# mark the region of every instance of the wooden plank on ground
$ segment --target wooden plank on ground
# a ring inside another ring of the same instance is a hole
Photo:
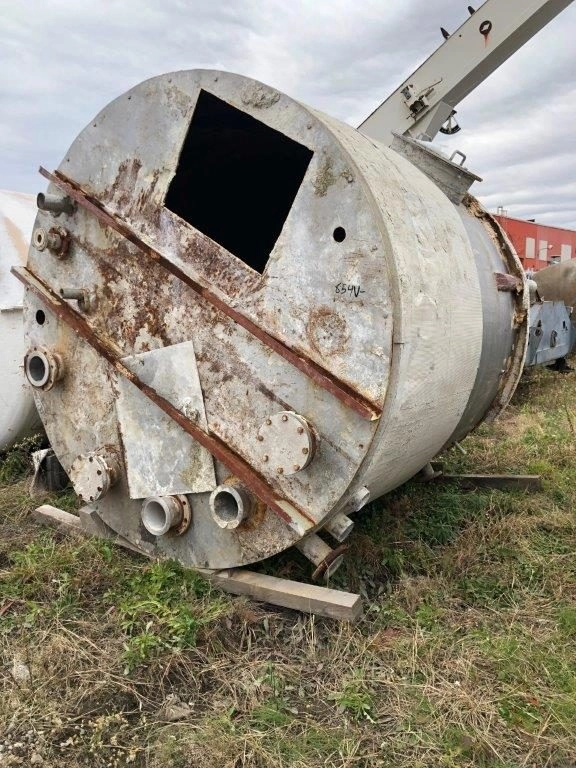
[[[432,482],[439,483],[447,483],[458,484],[460,487],[473,489],[478,488],[490,488],[500,490],[511,490],[538,491],[542,489],[542,480],[540,475],[488,475],[466,474],[441,474]]]
[[[233,569],[218,571],[198,569],[199,573],[209,581],[230,594],[247,596],[254,600],[313,614],[341,620],[355,621],[362,615],[362,603],[359,595],[316,585],[305,584],[242,569]],[[108,539],[125,548],[148,557],[145,552],[140,551],[122,537],[117,535],[102,522],[97,519],[97,514],[87,508],[81,509],[83,520],[73,514],[49,505],[42,505],[33,512],[34,519],[43,524],[68,532],[84,535],[93,535]],[[87,531],[83,525],[84,521],[87,525]]]
[[[55,507],[51,505],[46,504],[40,506],[33,511],[33,517],[36,521],[54,528],[68,532],[83,534],[78,516]]]
[[[255,600],[336,619],[354,621],[362,615],[362,603],[359,595],[316,585],[311,585],[271,576],[242,569],[232,569],[227,571],[217,571],[208,576],[209,580],[228,592],[239,595],[245,595]]]

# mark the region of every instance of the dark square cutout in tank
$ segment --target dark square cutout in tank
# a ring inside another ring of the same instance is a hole
[[[290,210],[313,154],[309,149],[206,91],[201,90],[182,149],[175,175],[170,184],[165,200],[167,208],[218,243],[255,270],[262,273]]]

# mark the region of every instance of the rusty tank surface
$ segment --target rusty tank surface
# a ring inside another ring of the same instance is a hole
[[[173,557],[190,566],[225,568],[252,563],[295,545],[311,559],[317,576],[330,573],[340,561],[341,545],[354,524],[348,515],[412,477],[441,450],[507,405],[521,373],[527,338],[527,299],[522,267],[495,221],[466,193],[448,193],[399,152],[374,142],[354,129],[252,79],[217,71],[186,71],[159,76],[141,84],[108,105],[75,140],[56,171],[41,171],[50,184],[42,195],[27,265],[13,271],[27,287],[25,371],[52,446],[78,493],[114,531],[153,555]]]

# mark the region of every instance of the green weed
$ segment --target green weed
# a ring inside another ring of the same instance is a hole
[[[138,665],[146,662],[163,651],[183,650],[194,646],[201,627],[226,612],[226,603],[215,595],[210,601],[200,601],[211,591],[208,583],[194,572],[185,569],[175,561],[162,561],[142,568],[134,575],[107,595],[108,600],[117,607],[121,627],[128,637],[125,646],[125,672],[130,672]]]

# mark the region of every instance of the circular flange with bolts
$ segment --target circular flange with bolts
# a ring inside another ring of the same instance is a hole
[[[157,537],[162,536],[171,531],[177,535],[183,534],[191,524],[192,512],[188,498],[184,495],[164,496],[149,497],[142,502],[141,517],[142,523],[147,531]]]
[[[249,516],[254,506],[252,496],[243,486],[236,484],[224,484],[219,486],[212,492],[209,500],[209,504],[212,516],[217,525],[223,529],[232,530],[237,528],[243,520]]]
[[[86,502],[93,502],[102,498],[110,489],[117,479],[118,473],[115,460],[109,456],[96,453],[91,453],[78,456],[73,462],[69,473],[70,479],[78,496]]]
[[[293,475],[305,468],[313,458],[316,442],[313,429],[303,417],[291,411],[283,411],[269,417],[262,425],[258,431],[257,438],[260,444],[261,460],[271,472],[281,475]]]
[[[46,391],[51,389],[64,375],[64,368],[61,356],[45,347],[32,347],[27,352],[24,359],[24,369],[27,380],[33,387]]]

